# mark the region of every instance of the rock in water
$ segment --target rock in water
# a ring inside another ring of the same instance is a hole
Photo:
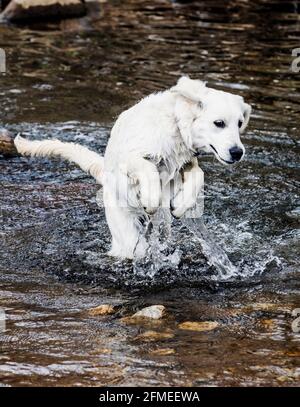
[[[136,341],[152,342],[168,340],[168,339],[172,339],[174,336],[174,334],[173,333],[168,331],[164,332],[153,331],[151,330],[152,331],[147,331],[141,334],[140,334],[134,338],[132,338]]]
[[[191,321],[187,321],[180,324],[179,324],[178,328],[184,330],[189,330],[193,331],[202,332],[210,331],[218,327],[219,326],[218,322],[214,321],[195,322]]]
[[[88,311],[89,315],[94,316],[104,315],[108,315],[112,314],[116,312],[115,307],[109,304],[103,304],[93,308],[89,309]]]
[[[139,311],[134,314],[131,318],[141,318],[160,319],[162,318],[165,312],[165,307],[162,305],[154,305],[152,306],[146,307]]]
[[[58,18],[75,17],[85,15],[86,9],[84,2],[81,0],[11,0],[10,2],[1,14],[1,18],[14,22],[15,22],[33,19],[41,19]]]
[[[137,312],[131,316],[124,317],[120,320],[124,323],[129,324],[138,324],[143,323],[160,324],[163,317],[165,313],[165,307],[162,305],[154,305],[152,306],[146,307]]]
[[[156,356],[163,356],[174,355],[176,353],[174,349],[172,348],[160,348],[153,350],[149,353]]]
[[[6,156],[6,157],[10,156],[14,156],[18,155],[18,153],[14,144],[14,135],[7,130],[5,129],[1,129],[0,127],[0,155]]]

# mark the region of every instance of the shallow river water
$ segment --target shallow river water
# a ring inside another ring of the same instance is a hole
[[[1,125],[32,138],[56,137],[62,140],[76,141],[103,153],[113,123],[119,113],[148,93],[170,87],[183,72],[207,81],[210,86],[240,94],[254,107],[249,129],[243,137],[247,154],[244,161],[233,168],[224,167],[211,156],[202,155],[199,160],[205,175],[205,210],[203,220],[209,233],[226,252],[238,272],[226,281],[203,255],[199,241],[181,221],[173,221],[171,246],[176,250],[178,261],[154,270],[148,263],[133,269],[131,261],[116,261],[106,256],[110,238],[103,211],[96,200],[99,187],[76,167],[57,160],[16,158],[0,159],[1,210],[0,271],[0,386],[160,385],[295,386],[300,385],[300,335],[296,318],[300,309],[299,286],[299,181],[300,73],[291,71],[292,49],[300,46],[299,1],[260,0],[248,1],[126,1],[102,2],[100,18],[95,13],[83,19],[37,24],[33,27],[0,25],[0,45],[7,53],[7,73],[0,78]],[[150,304],[163,304],[168,311],[160,322],[132,324],[125,323],[123,318]],[[202,332],[182,329],[181,322],[215,321],[216,329]],[[107,316],[89,316],[88,309],[104,303],[116,305],[117,313]]]

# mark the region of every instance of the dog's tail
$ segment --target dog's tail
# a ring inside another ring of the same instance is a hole
[[[103,183],[104,165],[104,158],[98,154],[81,145],[69,142],[62,142],[56,139],[52,140],[34,141],[27,140],[19,135],[14,139],[14,143],[17,150],[21,155],[25,155],[40,157],[60,157],[76,164],[85,172],[89,174],[96,179],[97,183],[101,184]]]

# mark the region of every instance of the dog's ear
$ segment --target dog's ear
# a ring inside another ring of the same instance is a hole
[[[169,90],[177,95],[174,112],[176,122],[180,131],[182,137],[186,145],[189,149],[193,149],[192,132],[192,124],[194,120],[199,114],[199,108],[203,105],[202,101],[207,90],[205,83],[199,80],[193,80],[188,77],[189,76],[185,76],[180,78],[175,86]]]
[[[248,124],[250,118],[251,112],[252,109],[250,105],[244,102],[242,102],[242,106],[244,118],[243,124],[240,130],[241,133],[245,130]]]
[[[207,90],[206,86],[206,82],[205,82],[198,80],[193,80],[191,79],[187,76],[182,76],[178,81],[176,85],[170,89],[170,91],[182,96],[194,102],[201,102],[202,99]]]

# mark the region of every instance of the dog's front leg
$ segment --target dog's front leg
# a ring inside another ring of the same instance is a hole
[[[153,163],[146,159],[138,156],[134,154],[130,154],[128,158],[125,163],[121,164],[121,171],[125,174],[136,183],[138,184],[139,192],[139,200],[144,210],[149,214],[154,214],[160,205],[161,197],[161,185],[159,173],[156,167]]]
[[[196,158],[194,158],[189,165],[186,166],[182,172],[182,183],[180,187],[175,188],[175,195],[171,202],[171,210],[174,217],[178,218],[182,217],[187,210],[191,208],[196,204],[199,193],[203,190],[204,182],[204,174],[198,165],[198,162]]]

